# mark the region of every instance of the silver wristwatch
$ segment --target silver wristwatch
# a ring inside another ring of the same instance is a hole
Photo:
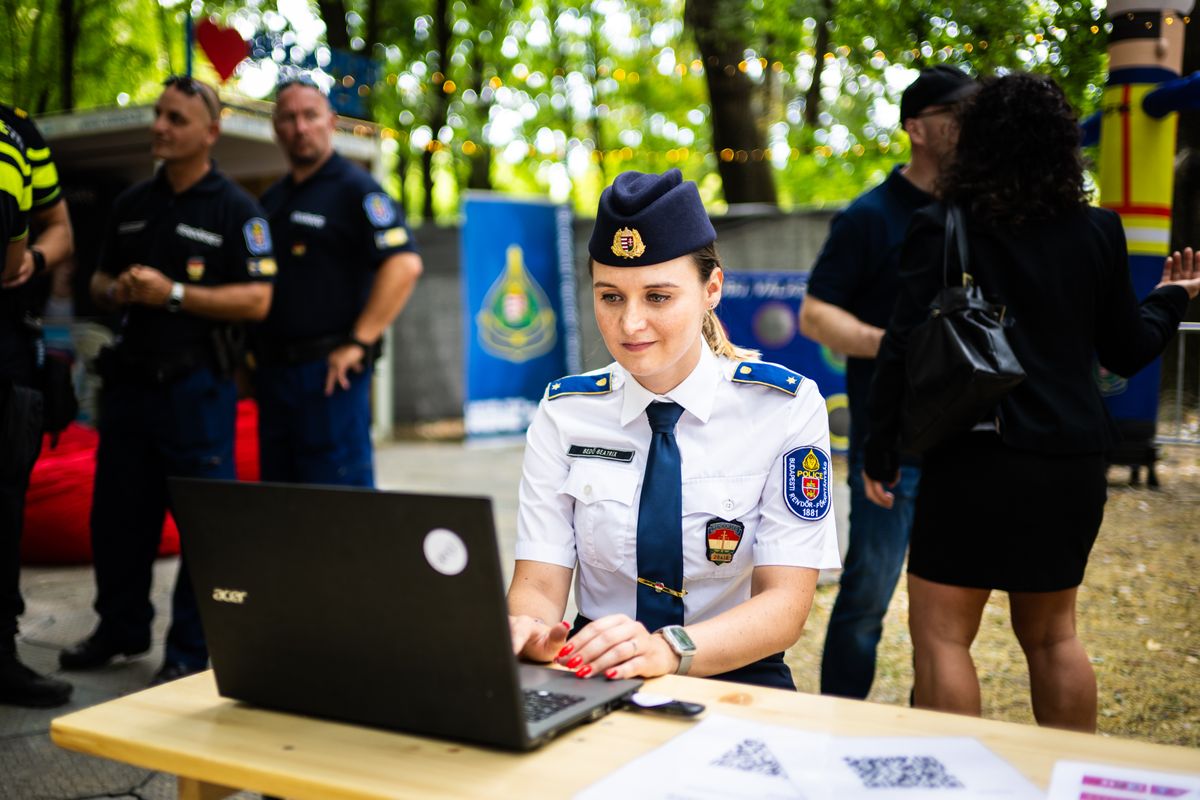
[[[171,313],[177,312],[181,309],[185,291],[185,285],[180,282],[174,282],[171,287],[166,304],[166,309]]]
[[[696,645],[682,626],[670,625],[664,627],[657,631],[664,639],[669,646],[680,658],[680,662],[675,674],[686,675],[690,669],[691,664],[696,651]]]

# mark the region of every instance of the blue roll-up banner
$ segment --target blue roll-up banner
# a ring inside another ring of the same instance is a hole
[[[808,273],[726,271],[722,299],[716,311],[733,344],[762,351],[762,360],[779,363],[814,381],[825,398],[829,414],[832,449],[843,452],[848,448],[849,412],[845,384],[845,358],[803,336],[798,331],[799,310],[807,287]]]
[[[465,197],[461,268],[465,326],[465,427],[468,437],[501,436],[524,433],[550,380],[580,371],[571,214],[568,206],[472,191]]]

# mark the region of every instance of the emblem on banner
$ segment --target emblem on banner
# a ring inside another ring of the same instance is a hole
[[[186,267],[188,278],[192,281],[198,281],[202,279],[205,271],[205,258],[197,256],[188,259]]]
[[[718,518],[714,518],[706,524],[706,551],[708,560],[715,564],[725,564],[732,561],[741,541],[744,530],[744,524],[738,521],[729,521]]]
[[[831,506],[830,485],[830,464],[828,454],[818,447],[806,446],[791,451],[784,456],[783,491],[788,508],[799,518],[810,521],[820,520],[827,514]]]
[[[525,268],[522,248],[514,243],[508,247],[506,268],[493,284],[484,298],[482,309],[477,314],[480,344],[490,354],[511,362],[518,363],[537,358],[549,352],[557,341],[557,320],[549,299]]]
[[[615,232],[611,249],[615,255],[628,259],[637,258],[643,255],[646,248],[638,230],[630,228],[622,228]]]

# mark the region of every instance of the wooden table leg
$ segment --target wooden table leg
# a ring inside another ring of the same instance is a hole
[[[178,775],[177,782],[178,796],[179,800],[221,800],[239,792],[241,790],[225,786],[206,782]]]

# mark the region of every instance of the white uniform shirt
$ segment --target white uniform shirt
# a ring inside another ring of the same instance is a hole
[[[795,396],[771,386],[731,381],[740,362],[717,357],[704,345],[699,364],[687,379],[660,399],[676,402],[684,409],[675,430],[681,461],[685,624],[703,622],[749,599],[752,567],[772,565],[829,568],[840,566],[831,494],[828,419],[825,403],[814,383],[803,378]],[[615,612],[635,617],[637,565],[636,537],[639,500],[651,433],[644,409],[657,398],[616,363],[588,375],[611,372],[611,393],[543,398],[529,429],[520,488],[516,558],[577,568],[576,599],[580,613],[592,620]],[[745,527],[731,562],[715,563],[708,558],[707,525],[717,519],[741,522]],[[804,507],[794,466],[812,450],[822,463],[821,474],[804,488],[823,492],[823,511]]]

